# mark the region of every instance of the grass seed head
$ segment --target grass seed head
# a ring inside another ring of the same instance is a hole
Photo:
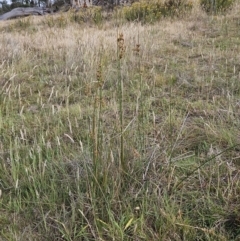
[[[125,52],[126,47],[125,46],[124,41],[124,37],[123,33],[120,33],[118,38],[117,38],[118,54],[119,59],[122,59]]]
[[[137,55],[139,55],[140,51],[140,44],[135,44],[137,45],[133,48],[133,52]]]
[[[102,67],[101,63],[99,63],[96,75],[98,86],[100,88],[101,88],[103,84],[102,71]]]

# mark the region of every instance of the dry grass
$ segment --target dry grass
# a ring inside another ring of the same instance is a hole
[[[152,25],[143,25],[139,23],[127,23],[118,18],[100,24],[71,22],[68,14],[51,17],[33,17],[22,20],[18,19],[0,23],[0,83],[2,87],[0,93],[0,191],[0,240],[240,240],[239,174],[240,110],[239,105],[240,85],[238,12],[239,4],[225,16],[208,16],[196,7],[190,15],[176,19],[164,19]],[[117,54],[117,39],[121,32],[124,39],[124,51],[120,60]],[[124,171],[120,164],[123,159],[126,166]]]

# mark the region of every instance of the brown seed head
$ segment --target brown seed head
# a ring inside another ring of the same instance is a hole
[[[117,37],[117,42],[118,50],[119,56],[118,54],[119,59],[122,59],[125,52],[126,46],[125,48],[124,41],[124,37],[122,33],[120,33],[118,39]]]
[[[100,87],[101,88],[103,84],[102,71],[102,69],[101,62],[98,66],[98,67],[97,71],[96,76],[98,83],[98,87]]]
[[[139,55],[140,49],[140,44],[136,44],[135,48],[133,48],[133,51],[138,55]]]

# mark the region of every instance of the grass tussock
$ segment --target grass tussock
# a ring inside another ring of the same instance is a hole
[[[239,97],[240,93],[239,40],[239,24],[236,9],[225,16],[207,16],[197,7],[194,13],[176,20],[168,18],[154,24],[128,23],[121,19],[113,19],[96,24],[72,20],[70,13],[49,17],[18,19],[0,23],[1,38],[0,46],[0,240],[197,240],[240,240],[239,141],[240,118]]]

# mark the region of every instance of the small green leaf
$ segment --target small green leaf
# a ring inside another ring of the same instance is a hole
[[[124,228],[124,232],[130,225],[131,227],[132,221],[133,223],[134,218],[131,218],[127,223]]]

